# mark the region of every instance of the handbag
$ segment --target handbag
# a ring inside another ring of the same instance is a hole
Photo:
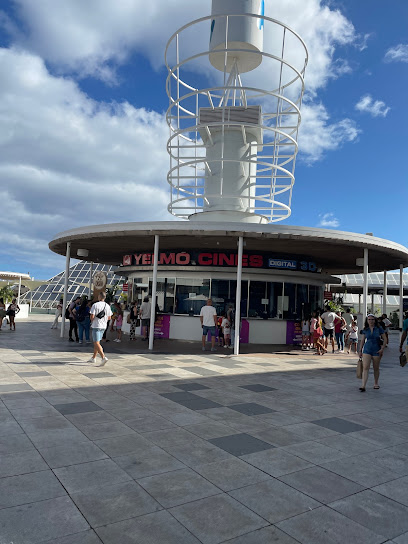
[[[400,362],[400,366],[403,367],[407,364],[406,352],[402,352],[399,357]]]
[[[131,314],[129,313],[127,317],[127,323],[130,324],[131,322]]]
[[[363,365],[362,358],[359,358],[358,363],[357,361],[356,375],[357,379],[361,379],[362,377],[363,369]]]

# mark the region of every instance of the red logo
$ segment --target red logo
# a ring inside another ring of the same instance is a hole
[[[130,255],[125,255],[123,258],[123,265],[126,266],[130,266],[132,263],[132,256]]]

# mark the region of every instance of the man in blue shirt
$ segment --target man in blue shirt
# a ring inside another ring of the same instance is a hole
[[[401,354],[403,350],[403,345],[405,340],[407,336],[408,330],[408,321],[407,314],[405,314],[405,319],[403,322],[403,330],[400,342],[400,350]],[[408,344],[406,347],[406,354],[408,360]]]

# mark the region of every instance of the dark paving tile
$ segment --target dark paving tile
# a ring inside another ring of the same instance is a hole
[[[72,494],[71,497],[92,527],[96,527],[110,524],[157,511],[162,509],[159,503],[150,496],[140,485],[133,481],[111,485],[105,485],[102,487],[94,487],[81,492]]]
[[[50,469],[44,471],[3,478],[0,479],[0,508],[6,508],[58,497],[65,496],[66,492]]]
[[[0,385],[0,394],[3,393],[18,392],[23,391],[34,390],[31,386],[24,382],[19,383],[15,384]]]
[[[174,386],[178,389],[181,389],[185,391],[189,391],[200,390],[210,389],[210,388],[199,383],[193,382],[190,383],[178,384]]]
[[[180,367],[181,369],[186,370],[193,373],[204,376],[220,375],[220,373],[212,370],[207,369],[203,367],[197,367]]]
[[[384,537],[383,537],[327,507],[323,506],[314,510],[299,515],[278,523],[276,526],[303,544],[380,544],[384,542]]]
[[[196,399],[190,400],[180,401],[179,404],[183,406],[192,410],[205,410],[213,408],[218,408],[222,406],[222,405],[218,403],[208,399],[197,397]]]
[[[257,452],[273,448],[274,446],[245,433],[238,434],[232,435],[211,439],[210,438],[209,442],[233,455],[238,456],[246,455]]]
[[[82,402],[76,402],[65,404],[58,404],[54,405],[54,408],[64,415],[90,412],[102,410],[102,408],[96,404],[90,401],[86,401]]]
[[[17,372],[15,373],[21,377],[33,377],[50,376],[51,374],[45,371],[39,371],[35,372]]]
[[[352,496],[344,498],[330,504],[331,508],[364,526],[378,534],[391,539],[400,535],[408,530],[408,508],[398,503],[371,490],[367,490]]]
[[[195,538],[188,530],[166,511],[161,511],[98,528],[95,530],[102,539],[104,544],[200,544],[200,541]]]
[[[199,399],[201,398],[186,390],[182,392],[163,393],[159,395],[165,398],[174,402],[179,402],[189,400],[194,400]]]
[[[246,508],[237,501],[227,495],[220,495],[203,499],[171,509],[170,513],[177,519],[204,544],[216,544],[266,526],[267,522]]]
[[[312,423],[340,433],[344,434],[357,431],[361,431],[368,428],[367,427],[336,417],[327,418],[318,420],[314,420],[309,423]]]
[[[273,526],[269,526],[246,534],[228,541],[228,544],[298,544],[298,541],[296,541],[286,534],[277,528]]]
[[[143,488],[160,503],[163,507],[167,508],[179,505],[206,497],[218,494],[220,490],[209,482],[190,469],[183,469],[140,479],[138,481]]]
[[[85,520],[69,497],[58,498],[0,510],[0,528],[2,541],[8,544],[12,542],[16,544],[33,544],[47,542],[53,539],[59,538],[88,530],[89,526]]]
[[[137,365],[127,366],[124,368],[126,368],[134,370],[149,370],[165,368],[175,368],[170,365],[166,364],[158,363],[157,364],[143,365]]]
[[[246,389],[250,391],[257,392],[262,392],[278,390],[275,388],[270,387],[262,384],[252,384],[250,385],[242,386],[238,386],[241,388]]]
[[[265,414],[273,413],[276,411],[264,406],[260,405],[256,403],[243,403],[241,404],[229,405],[228,408],[249,416]]]
[[[115,375],[111,373],[107,372],[98,372],[94,373],[84,373],[83,375],[90,378],[98,378],[111,377],[115,377]]]

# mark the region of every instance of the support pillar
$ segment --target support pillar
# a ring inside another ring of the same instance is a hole
[[[387,314],[387,273],[388,272],[384,271],[383,286],[383,297],[382,312],[383,314]]]
[[[20,304],[21,288],[21,277],[20,275],[19,280],[18,293],[17,302],[18,306]]]
[[[89,300],[93,299],[92,298],[92,287],[93,271],[93,267],[94,263],[95,262],[91,261],[90,266],[89,287]]]
[[[148,349],[153,351],[154,337],[154,330],[155,316],[156,302],[157,280],[158,261],[159,245],[159,235],[154,235],[154,249],[153,272],[152,289],[151,312],[150,320],[149,341],[149,345]]]
[[[404,265],[400,264],[400,277],[399,294],[400,298],[399,307],[399,327],[400,331],[402,331],[403,323],[403,273]]]
[[[243,236],[240,236],[238,240],[238,252],[237,275],[236,297],[235,312],[235,326],[234,349],[234,355],[239,355],[240,339],[240,324],[241,318],[240,314],[241,302],[241,293],[242,271],[243,245]]]
[[[65,310],[68,303],[68,280],[69,274],[70,262],[71,242],[67,242],[66,251],[66,262],[64,282],[63,306],[62,311],[61,330],[60,337],[62,338],[64,337],[65,321]]]
[[[366,247],[364,250],[363,278],[363,305],[362,309],[363,319],[364,321],[367,315],[368,299],[368,250]]]

